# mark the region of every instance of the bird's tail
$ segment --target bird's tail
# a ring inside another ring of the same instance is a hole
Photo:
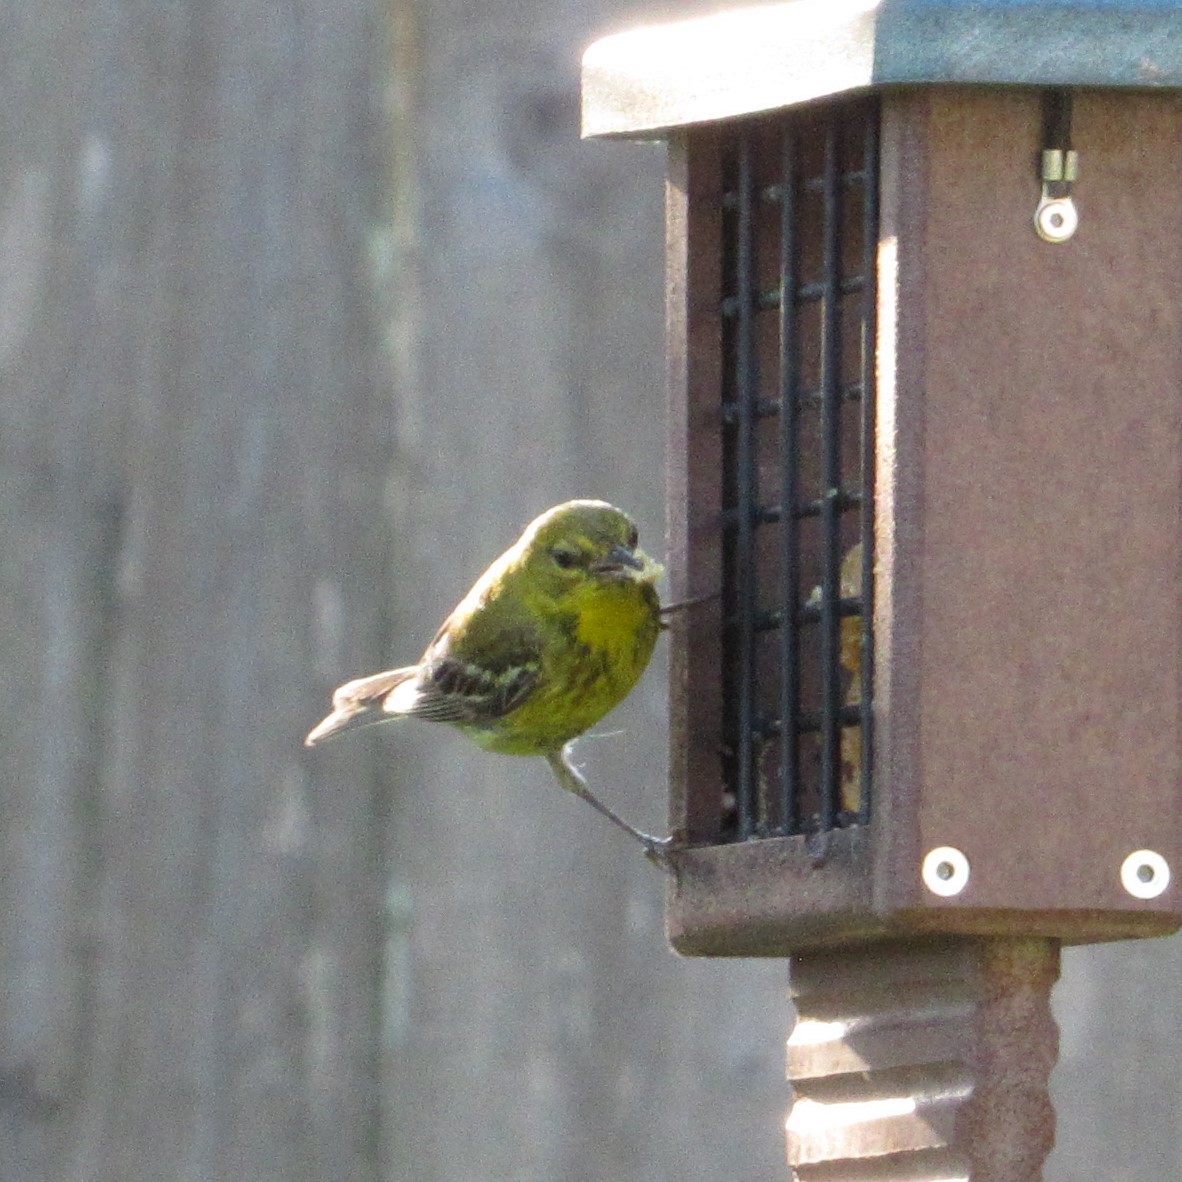
[[[387,709],[387,700],[392,691],[418,673],[416,665],[369,676],[346,683],[333,693],[333,711],[309,733],[305,740],[305,746],[314,746],[346,730],[387,721],[398,712]]]

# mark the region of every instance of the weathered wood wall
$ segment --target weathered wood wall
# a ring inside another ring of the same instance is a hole
[[[0,8],[0,704],[5,720],[0,807],[0,1182],[196,1180],[646,1182],[782,1177],[782,965],[680,962],[663,949],[660,878],[621,837],[552,787],[543,766],[481,754],[456,737],[407,726],[306,753],[299,742],[339,679],[414,656],[466,584],[534,512],[568,495],[604,494],[633,509],[658,550],[662,518],[661,151],[577,142],[577,59],[586,41],[637,16],[625,2],[265,0],[10,0]],[[1180,1166],[1176,943],[1068,956],[1057,1178],[1167,1176]],[[583,755],[596,787],[646,825],[662,822],[663,688],[660,667]]]
[[[386,631],[380,587],[388,569],[393,525],[381,516],[382,483],[396,446],[380,346],[388,307],[370,280],[367,249],[384,215],[385,127],[377,82],[387,71],[383,14],[367,3],[6,3],[0,16],[0,266],[0,608],[5,645],[0,680],[5,725],[0,930],[0,1178],[376,1179],[382,1059],[374,1030],[386,862],[380,818],[390,790],[373,747],[343,751],[329,778],[303,756],[300,734],[320,705],[328,667],[375,653]],[[323,652],[339,616],[345,647]]]

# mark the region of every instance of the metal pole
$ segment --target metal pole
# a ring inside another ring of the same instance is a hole
[[[1038,1182],[1054,1136],[1054,1112],[1048,1093],[1049,1076],[1058,1054],[1058,1032],[1050,1011],[1050,991],[1059,974],[1059,942],[1040,938],[943,938],[931,941],[890,942],[796,957],[790,961],[790,994],[799,1015],[788,1043],[788,1074],[796,1092],[786,1125],[789,1162],[797,1182]]]

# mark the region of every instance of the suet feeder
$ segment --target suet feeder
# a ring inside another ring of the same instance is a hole
[[[605,38],[584,56],[584,133],[667,139],[672,599],[716,595],[678,615],[673,636],[672,783],[674,829],[690,843],[668,913],[675,947],[696,954],[783,954],[859,936],[926,933],[1038,934],[1077,942],[1168,933],[1182,922],[1180,495],[1182,491],[1182,236],[1176,215],[1182,175],[1182,6],[798,0]]]
[[[798,1105],[794,1164],[829,1180],[835,1157],[929,1153],[897,1177],[1035,1178],[1050,1139],[1045,1086],[1055,1042],[1046,1002],[1060,944],[1168,934],[1182,925],[1182,536],[1182,222],[1182,4],[900,0],[799,0],[610,36],[588,49],[583,68],[585,135],[667,140],[670,598],[689,602],[672,625],[671,804],[673,833],[685,842],[666,912],[672,944],[686,955],[793,955],[793,989],[810,1034],[794,1036],[797,1089],[867,1078],[916,1069],[925,1096],[974,1097],[976,1117],[947,1117],[909,1094],[916,1123],[849,1119],[842,1134],[809,1132]],[[858,1015],[862,1037],[819,1035],[835,1012]],[[969,997],[973,1016],[955,1037],[939,1024]],[[959,1056],[968,1074],[960,1092],[938,1073]],[[911,998],[911,1017],[883,1018],[886,998]],[[925,1031],[918,1061],[898,1030]]]

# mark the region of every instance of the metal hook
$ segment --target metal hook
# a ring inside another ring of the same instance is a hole
[[[1040,177],[1042,184],[1039,202],[1034,215],[1034,226],[1040,238],[1050,243],[1061,243],[1073,237],[1079,223],[1079,215],[1071,194],[1072,187],[1078,176],[1078,153],[1071,148],[1072,94],[1066,90],[1047,91],[1044,103],[1043,149],[1040,160]]]

